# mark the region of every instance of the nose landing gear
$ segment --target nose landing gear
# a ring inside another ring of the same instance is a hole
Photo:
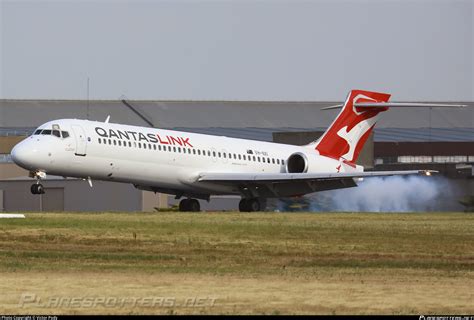
[[[41,171],[36,171],[38,172],[30,172],[30,177],[38,179],[37,180],[37,182],[31,186],[30,191],[31,189],[31,193],[36,195],[39,194],[44,194],[45,192],[45,190],[42,184],[40,183],[41,179],[45,178],[46,177],[46,173]]]
[[[45,193],[43,185],[39,183],[38,183],[31,185],[31,193],[36,195],[37,194],[43,194]]]

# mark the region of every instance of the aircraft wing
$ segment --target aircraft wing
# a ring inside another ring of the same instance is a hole
[[[407,175],[422,174],[429,175],[437,171],[429,170],[409,170],[407,171],[383,171],[363,172],[341,173],[236,173],[200,173],[197,180],[199,182],[210,182],[229,186],[234,186],[243,194],[247,193],[254,197],[280,197],[301,195],[314,192],[328,190],[352,187],[358,186],[354,180],[356,178],[374,177],[400,175]]]

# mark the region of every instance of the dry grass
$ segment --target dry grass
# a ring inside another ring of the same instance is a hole
[[[474,215],[458,213],[434,214],[283,214],[265,213],[251,214],[229,213],[186,214],[174,213],[138,214],[65,214],[43,214],[31,213],[26,219],[2,221],[0,228],[0,313],[156,314],[161,313],[247,313],[254,314],[335,313],[386,314],[473,313],[474,257]],[[174,305],[152,307],[144,302],[111,307],[100,304],[81,308],[66,305],[50,308],[31,303],[19,308],[21,294],[32,293],[44,301],[55,297],[76,298],[84,297],[145,298],[164,297],[175,301]],[[201,307],[177,306],[189,298],[201,298]]]

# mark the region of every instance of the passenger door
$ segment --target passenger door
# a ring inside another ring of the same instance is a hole
[[[87,140],[86,135],[84,130],[81,126],[77,125],[72,125],[72,129],[74,133],[76,144],[76,148],[75,155],[78,156],[84,156],[86,155],[87,147]]]

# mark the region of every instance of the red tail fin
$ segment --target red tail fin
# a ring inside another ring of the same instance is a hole
[[[379,113],[387,110],[389,108],[354,107],[354,103],[375,102],[386,102],[391,98],[389,94],[357,90],[352,90],[349,94],[340,113],[331,125],[315,144],[315,149],[322,155],[338,159],[342,158],[352,163],[355,163],[363,146],[374,127]]]

